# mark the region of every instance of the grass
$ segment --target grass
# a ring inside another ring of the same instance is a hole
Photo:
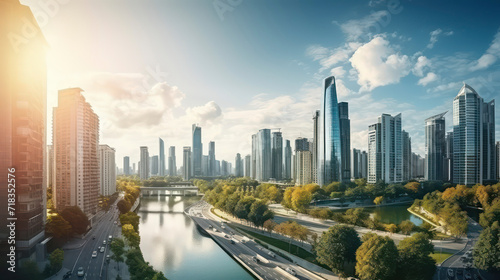
[[[449,257],[453,255],[450,253],[444,253],[446,252],[440,253],[439,251],[435,251],[432,255],[431,253],[431,257],[436,260],[436,264],[440,264],[441,263]]]
[[[211,209],[211,213],[219,217],[220,218],[225,220],[228,221],[228,219],[224,217],[219,215],[215,212],[215,208],[211,208],[210,211]]]

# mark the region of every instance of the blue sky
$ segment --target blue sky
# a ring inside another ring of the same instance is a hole
[[[97,1],[54,0],[57,4],[49,9],[37,0],[23,0],[35,13],[49,44],[48,121],[57,102],[57,89],[69,87],[80,87],[85,90],[85,96],[101,119],[101,142],[116,148],[118,166],[123,156],[130,155],[133,162],[139,159],[139,146],[150,146],[150,154],[158,154],[158,137],[163,137],[167,146],[176,145],[178,160],[182,146],[190,146],[191,123],[201,123],[203,143],[206,150],[209,141],[216,140],[217,158],[233,161],[236,153],[246,154],[250,152],[252,134],[261,128],[281,128],[285,139],[312,136],[312,114],[320,105],[322,79],[333,74],[337,77],[339,100],[350,102],[351,147],[367,149],[367,129],[382,113],[403,114],[403,127],[411,134],[414,152],[424,155],[424,119],[447,110],[447,125],[451,130],[452,120],[451,103],[465,80],[487,101],[500,98],[500,5],[495,1],[409,1],[232,0],[209,1],[195,0],[143,1],[119,0]],[[497,108],[497,140],[500,140],[500,115]]]

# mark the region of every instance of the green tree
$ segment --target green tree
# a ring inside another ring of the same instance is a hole
[[[49,256],[49,260],[50,264],[51,272],[54,273],[58,272],[62,267],[62,265],[64,258],[64,251],[58,248],[59,249],[54,250]]]
[[[398,275],[406,280],[424,280],[431,279],[436,270],[436,262],[430,255],[434,250],[434,246],[428,238],[428,236],[424,233],[416,233],[410,237],[403,239],[398,245],[399,256],[400,256],[398,267]]]
[[[140,243],[140,237],[138,233],[134,230],[133,226],[129,224],[124,224],[126,225],[122,225],[122,233],[123,235],[126,239],[130,247],[138,248]]]
[[[489,270],[500,270],[500,229],[499,222],[494,222],[491,226],[484,229],[481,234],[475,246],[474,251],[474,264],[478,269]]]
[[[269,233],[270,234],[277,225],[278,224],[271,219],[269,219],[264,222],[263,226]]]
[[[117,204],[117,206],[119,210],[122,214],[129,212],[132,206],[129,202],[123,199],[121,199]]]
[[[62,211],[60,215],[67,221],[68,221],[71,226],[73,230],[76,234],[81,234],[85,233],[90,223],[87,216],[86,215],[78,206],[70,206],[68,207],[67,207]]]
[[[140,217],[134,212],[128,212],[124,214],[122,214],[119,216],[120,222],[122,225],[127,224],[131,224],[136,232],[138,232],[139,231],[138,226],[139,228],[139,223]]]
[[[414,230],[415,226],[410,220],[405,220],[400,223],[399,228],[403,234],[408,235]]]
[[[390,279],[395,275],[397,266],[398,251],[393,241],[388,237],[383,237],[375,235],[372,235],[360,246],[356,252],[356,273],[361,280],[385,280]]]
[[[56,238],[65,238],[71,236],[72,231],[72,227],[69,222],[64,219],[63,217],[58,214],[53,214],[48,216],[45,229],[48,234],[50,234]]]
[[[480,221],[481,226],[486,227],[490,226],[492,224],[496,221],[500,222],[500,199],[497,199],[490,207],[486,208],[484,212],[480,216]]]
[[[391,234],[396,233],[398,229],[397,225],[393,224],[389,224],[385,226],[386,231],[390,232]]]
[[[111,258],[117,262],[118,266],[118,271],[119,269],[119,264],[124,261],[125,245],[123,239],[119,238],[114,238],[110,245],[110,248],[113,254],[111,257]]]
[[[383,196],[379,196],[375,198],[373,202],[377,205],[383,204],[381,203],[384,201],[384,197]]]
[[[350,271],[346,268],[352,267],[356,260],[356,251],[362,243],[356,231],[351,227],[344,225],[336,225],[329,228],[328,231],[324,232],[321,237],[315,248],[317,256],[317,260],[321,263],[327,265],[334,272],[344,277],[354,274],[354,271]]]
[[[369,214],[365,212],[363,208],[358,208],[352,209],[352,208],[347,210],[344,216],[344,218],[346,222],[354,225],[363,226],[363,222],[368,219],[369,215]]]
[[[242,198],[237,204],[235,208],[235,214],[238,218],[247,220],[251,210],[251,206],[256,199],[252,197],[248,196]]]
[[[257,227],[261,227],[264,223],[265,221],[273,218],[274,216],[273,212],[268,209],[268,207],[264,201],[260,200],[256,200],[250,207],[250,211],[248,215],[248,219]]]

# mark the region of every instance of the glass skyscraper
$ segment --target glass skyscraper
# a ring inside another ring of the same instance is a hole
[[[191,157],[192,163],[192,169],[191,171],[193,176],[202,176],[202,150],[201,131],[201,127],[200,127],[193,123],[192,128],[192,159]]]
[[[339,116],[341,147],[341,181],[345,182],[349,182],[351,177],[351,161],[350,152],[351,154],[350,147],[350,123],[348,111],[348,104],[349,103],[345,102],[338,103],[339,112]]]
[[[262,129],[254,136],[252,136],[252,153],[255,153],[255,179],[259,181],[266,181],[271,178],[272,170],[272,161],[271,138],[271,134],[270,129]]]
[[[290,179],[292,178],[291,171],[292,153],[292,149],[290,144],[290,140],[286,140],[285,152],[284,157],[284,178],[286,179]]]
[[[445,120],[444,115],[448,112],[445,112],[426,119],[425,122],[425,162],[426,160],[425,168],[425,172],[424,176],[426,180],[433,181],[437,180],[442,181],[446,180],[445,171],[446,143],[446,133]]]
[[[177,174],[176,160],[175,151],[175,146],[170,146],[169,148],[168,167],[168,175],[171,176],[176,176]]]
[[[215,155],[215,143],[214,141],[210,141],[209,144],[209,150],[208,161],[209,166],[208,168],[209,176],[215,176],[216,174],[216,169],[215,164],[216,160]]]
[[[277,180],[282,180],[283,176],[283,142],[282,133],[280,132],[273,132],[272,135],[272,177]]]
[[[318,183],[320,186],[327,185],[332,182],[337,181],[341,181],[342,177],[341,162],[341,138],[340,131],[339,108],[336,90],[335,78],[332,76],[324,79],[323,94],[321,109],[320,122],[318,164]]]
[[[165,164],[165,157],[164,142],[160,137],[159,139],[159,166],[158,175],[161,176],[165,176],[166,165]]]

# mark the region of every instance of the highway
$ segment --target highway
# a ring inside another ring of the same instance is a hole
[[[217,241],[221,246],[244,262],[248,267],[259,275],[263,279],[269,280],[274,279],[299,279],[303,280],[308,279],[325,279],[302,268],[277,255],[273,256],[267,254],[268,251],[260,246],[252,240],[240,234],[228,225],[219,221],[220,219],[210,212],[210,205],[204,201],[197,204],[189,209],[189,214],[195,222],[211,235],[213,239]],[[296,272],[295,276],[286,271],[287,268],[292,269]],[[234,243],[230,243],[232,239]]]

